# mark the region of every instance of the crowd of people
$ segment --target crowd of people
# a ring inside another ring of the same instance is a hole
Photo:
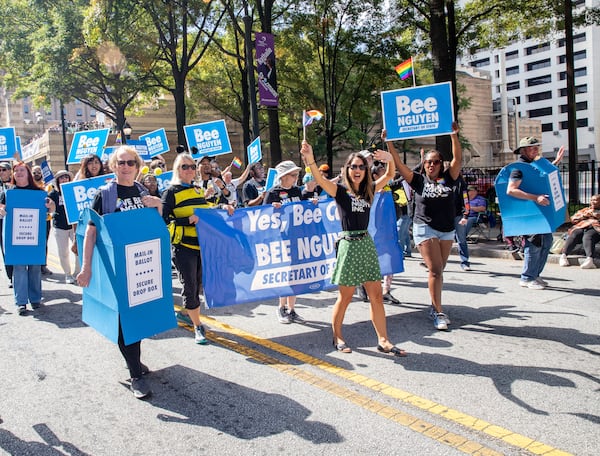
[[[182,309],[176,315],[178,321],[194,328],[194,341],[202,346],[208,343],[200,312],[203,305],[202,260],[196,227],[198,218],[193,211],[198,208],[221,208],[231,214],[239,207],[270,205],[277,209],[286,204],[328,196],[335,200],[341,224],[336,250],[337,258],[331,279],[338,287],[338,294],[332,310],[332,343],[335,350],[345,354],[353,352],[343,335],[343,323],[346,311],[357,288],[370,306],[370,316],[377,339],[375,347],[379,352],[402,357],[407,355],[406,351],[394,345],[388,338],[384,304],[400,304],[392,294],[392,275],[382,276],[374,243],[367,229],[374,197],[377,192],[391,191],[394,200],[399,243],[405,257],[411,257],[416,247],[426,268],[430,305],[428,313],[436,330],[447,330],[451,322],[443,306],[443,274],[454,242],[458,243],[462,270],[471,271],[466,238],[468,232],[487,205],[474,186],[467,186],[461,174],[462,155],[458,126],[454,124],[451,136],[452,156],[445,166],[443,155],[436,149],[423,153],[421,163],[413,170],[402,162],[392,142],[381,132],[385,150],[363,151],[349,154],[338,176],[330,177],[328,164],[318,164],[310,144],[303,140],[300,152],[304,167],[287,160],[276,165],[277,181],[272,188],[266,190],[265,169],[261,163],[250,164],[237,179],[232,176],[232,163],[222,171],[216,159],[206,156],[196,159],[181,146],[172,166],[173,176],[168,187],[160,190],[156,177],[168,169],[163,156],[156,156],[147,167],[133,148],[121,145],[104,165],[96,154],[83,158],[76,175],[65,169],[56,172],[51,185],[44,185],[41,169],[19,162],[0,162],[0,222],[6,214],[6,190],[13,188],[47,192],[47,236],[53,231],[65,283],[85,287],[90,284],[96,232],[94,224],[86,226],[82,252],[78,252],[74,225],[68,223],[61,186],[74,180],[91,178],[112,172],[116,177],[97,191],[92,207],[99,215],[147,207],[156,208],[168,229],[172,246],[172,265],[182,285],[181,298]],[[569,266],[568,257],[577,243],[582,242],[586,255],[583,268],[594,267],[594,248],[600,237],[600,195],[594,195],[589,207],[577,212],[560,260],[560,266]],[[34,310],[42,303],[42,274],[53,274],[45,265],[6,265],[5,269],[14,294],[18,314],[26,315],[28,303]],[[552,233],[526,236],[524,243],[525,257],[520,286],[542,290],[547,284],[541,277],[552,241]],[[151,390],[143,378],[148,369],[141,361],[141,341],[126,345],[120,324],[118,345],[131,375],[131,389],[137,398],[147,397]],[[528,193],[521,188],[523,174],[517,169],[511,173],[507,193],[512,198],[532,200],[541,206],[549,205],[548,196]],[[296,296],[280,296],[276,314],[279,322],[287,324],[305,322],[296,310]],[[523,164],[539,159],[538,141],[526,137],[515,152]],[[306,179],[299,180],[303,168]]]

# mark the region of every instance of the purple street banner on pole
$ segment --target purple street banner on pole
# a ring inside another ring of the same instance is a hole
[[[232,148],[229,139],[225,121],[223,120],[208,122],[184,126],[184,131],[189,150],[193,158],[196,160],[204,156],[214,156],[232,152]]]
[[[11,159],[12,161],[14,154],[18,151],[17,144],[17,138],[14,127],[8,127],[4,128],[0,128],[0,159]]]
[[[82,158],[91,154],[102,156],[103,149],[108,140],[110,129],[99,129],[97,130],[85,130],[74,133],[69,154],[67,160],[67,164],[79,164]]]
[[[342,229],[334,199],[325,199],[315,204],[310,201],[287,204],[276,210],[271,205],[239,209],[230,217],[225,210],[209,209],[196,209],[195,213],[200,219],[196,227],[202,255],[204,289],[208,307],[220,307],[292,295],[315,292],[332,288],[331,277],[335,263],[335,242]],[[380,258],[381,272],[385,275],[403,271],[402,251],[398,243],[392,196],[390,192],[374,202],[372,215],[375,229],[374,238]]]
[[[275,54],[274,49],[274,38],[272,34],[266,33],[255,33],[255,48],[258,76],[259,102],[261,106],[278,107],[278,98],[276,74]]]
[[[91,208],[97,189],[114,178],[114,174],[108,174],[91,178],[68,182],[61,185],[61,190],[65,207],[67,222],[70,224],[76,223],[79,219],[82,213],[85,208]]]
[[[119,319],[122,327],[125,344],[130,344],[173,328],[177,326],[173,308],[170,244],[169,235],[163,220],[154,208],[145,208],[132,211],[112,213],[101,217],[91,209],[85,209],[77,229],[77,240],[79,251],[83,253],[83,240],[89,220],[96,226],[97,234],[92,261],[92,276],[89,286],[83,289],[83,303],[82,320],[114,343],[118,341]],[[131,229],[136,226],[141,229]]]
[[[452,94],[452,86],[450,82],[414,87],[382,92],[381,97],[384,128],[387,132],[387,140],[397,140],[430,136],[438,136],[452,133],[452,125],[454,118],[454,114]]]
[[[3,225],[3,238],[5,253],[5,265],[42,265],[46,263],[46,211],[45,202],[47,195],[45,191],[15,189],[8,189],[6,193],[6,215]]]
[[[545,233],[550,233],[557,229],[565,221],[566,213],[566,201],[559,170],[545,158],[541,158],[531,163],[514,162],[507,165],[501,170],[496,179],[495,186],[502,217],[503,232],[505,236],[526,235]],[[517,168],[524,174],[519,188],[526,192],[536,194],[544,194],[548,196],[550,202],[550,206],[542,206],[531,200],[524,200],[510,196],[506,194],[511,172]]]
[[[161,128],[139,136],[139,139],[146,142],[148,150],[150,157],[153,157],[162,153],[166,153],[170,150],[167,138],[165,128]]]

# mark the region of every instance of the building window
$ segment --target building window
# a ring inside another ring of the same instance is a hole
[[[587,55],[586,50],[582,50],[580,51],[574,52],[573,57],[574,61],[584,59],[588,56]],[[566,57],[565,55],[561,55],[557,58],[559,59],[559,63],[562,64],[566,62]]]
[[[587,93],[587,84],[582,84],[584,85],[575,86],[575,93],[578,94]],[[567,89],[565,88],[561,88],[563,89],[559,89],[559,96],[567,96]]]
[[[573,6],[575,7],[584,6],[585,4],[585,0],[574,0],[573,2]]]
[[[544,91],[546,92],[541,92],[528,95],[527,94],[527,98],[528,102],[533,102],[543,100],[551,99],[552,95],[551,91]]]
[[[520,89],[520,81],[513,81],[515,82],[511,82],[507,83],[507,89],[508,91],[512,90],[516,90]]]
[[[573,43],[585,42],[586,40],[586,33],[584,32],[579,34],[573,35]]]
[[[514,50],[514,51],[507,52],[505,55],[505,59],[508,60],[515,59],[519,57],[519,52],[518,50]]]
[[[582,77],[587,75],[587,68],[585,67],[583,68],[575,69],[574,74],[575,77]],[[566,78],[566,71],[564,71],[559,73],[559,79],[561,80],[565,80]]]
[[[512,67],[508,67],[506,70],[506,75],[514,75],[519,73],[519,66],[514,66]]]
[[[551,75],[543,75],[545,76],[534,77],[536,78],[531,78],[527,80],[527,86],[529,87],[549,83],[551,82]]]
[[[83,112],[81,108],[76,108],[76,115],[77,117],[81,117],[83,116]]]
[[[587,101],[583,101],[581,102],[577,102],[576,105],[576,111],[580,111],[587,110],[588,108],[588,103]],[[568,111],[568,105],[560,105],[560,112],[563,113],[567,113]]]
[[[495,70],[495,74],[496,78],[500,78],[500,72],[499,70]]]
[[[576,126],[577,128],[586,127],[588,126],[588,121],[587,117],[582,119],[577,119],[576,122]],[[564,121],[560,122],[560,129],[564,130],[568,129],[568,121]]]
[[[91,118],[92,117],[96,117],[96,111],[93,109],[91,109],[89,114]]]
[[[527,64],[527,71],[532,71],[548,67],[550,67],[551,63],[551,62],[550,58],[542,60],[533,62]]]
[[[526,48],[526,55],[532,55],[537,53],[546,51],[550,50],[550,44],[551,43],[547,42],[546,43],[542,43],[537,45]]]
[[[471,62],[471,66],[477,68],[490,65],[490,61],[489,57],[487,58],[486,58],[478,60]]]
[[[529,117],[532,118],[545,116],[552,115],[552,107],[550,106],[551,107],[546,107],[538,109],[530,110],[528,112]]]
[[[29,113],[29,106],[28,104],[24,104],[23,107],[23,111],[25,115],[28,115]]]
[[[546,123],[541,125],[541,131],[544,132],[548,132],[553,130],[553,124],[551,123]]]

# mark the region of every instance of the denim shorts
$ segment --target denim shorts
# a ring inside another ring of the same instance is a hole
[[[439,231],[430,227],[429,225],[425,224],[418,224],[414,223],[413,226],[413,238],[416,246],[429,239],[436,238],[442,240],[453,241],[455,236],[455,232],[454,230],[447,232]]]

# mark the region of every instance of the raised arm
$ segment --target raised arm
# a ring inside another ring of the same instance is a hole
[[[386,163],[386,173],[380,177],[375,181],[375,192],[382,190],[388,182],[394,178],[396,169],[395,162],[391,154],[391,153],[381,150],[377,150],[374,154],[374,159]]]
[[[386,131],[384,129],[382,132],[382,138],[385,142],[392,157],[396,168],[400,174],[406,181],[409,185],[411,183],[414,175],[413,171],[404,164],[401,160],[397,151],[395,147],[391,141],[387,141]]]
[[[453,155],[449,170],[451,177],[455,180],[457,179],[461,171],[462,163],[462,149],[458,135],[459,127],[457,122],[453,122],[452,127],[453,131],[450,136],[451,136],[452,150]]]
[[[300,152],[305,165],[309,167],[314,179],[319,186],[328,194],[334,198],[337,191],[337,184],[328,180],[322,176],[315,161],[313,151],[311,145],[303,139],[302,146]]]

